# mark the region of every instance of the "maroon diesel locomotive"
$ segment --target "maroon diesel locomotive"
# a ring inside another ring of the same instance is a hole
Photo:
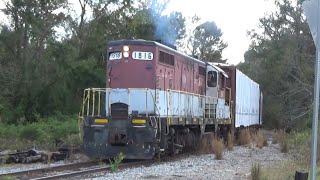
[[[233,66],[222,64],[207,63],[188,56],[170,47],[154,41],[138,40],[119,40],[108,42],[106,56],[107,63],[106,78],[107,88],[89,88],[84,91],[83,104],[80,116],[81,131],[83,139],[84,150],[90,157],[99,158],[112,158],[122,152],[127,159],[152,159],[155,155],[172,154],[195,147],[202,134],[215,132],[224,135],[234,127],[247,126],[261,123],[261,107],[262,95],[258,84],[253,81]]]

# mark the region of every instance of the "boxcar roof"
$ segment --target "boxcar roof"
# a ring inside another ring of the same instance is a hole
[[[206,65],[206,62],[200,60],[189,56],[183,53],[169,47],[163,44],[159,43],[155,41],[151,41],[140,39],[127,39],[129,40],[124,39],[122,40],[109,41],[108,46],[128,45],[135,45],[152,46],[157,46],[167,50],[175,53],[179,55],[183,56],[196,62],[203,65]]]

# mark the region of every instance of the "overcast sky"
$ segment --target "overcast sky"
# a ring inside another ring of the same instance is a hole
[[[228,58],[230,63],[237,63],[244,60],[243,56],[245,52],[248,48],[251,40],[247,36],[247,30],[249,30],[257,28],[259,22],[259,18],[263,17],[266,12],[270,12],[275,10],[274,1],[272,0],[203,0],[171,0],[168,6],[168,11],[173,11],[173,10],[182,12],[186,16],[192,16],[196,13],[201,19],[202,17],[202,22],[207,21],[214,21],[223,33],[223,40],[228,43],[228,47],[224,50],[223,54],[223,58]]]
[[[168,6],[167,12],[174,11],[180,11],[186,16],[190,17],[194,15],[198,15],[202,20],[201,22],[208,21],[214,21],[218,27],[222,30],[223,34],[223,40],[228,43],[228,47],[224,50],[223,54],[223,58],[228,59],[230,63],[238,63],[244,60],[243,54],[248,48],[251,40],[247,36],[247,31],[253,29],[257,28],[259,22],[259,18],[264,16],[266,12],[274,11],[274,5],[273,0],[207,0],[171,0]],[[2,22],[5,18],[3,14],[4,13],[0,13],[0,19]],[[0,0],[0,8],[4,8],[3,0]],[[78,2],[73,2],[73,0],[69,1],[78,5]]]

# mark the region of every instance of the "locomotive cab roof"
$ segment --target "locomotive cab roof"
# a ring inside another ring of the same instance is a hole
[[[227,78],[228,78],[228,76],[225,71],[222,70],[222,69],[215,65],[215,63],[209,62],[208,63],[208,64],[216,69],[220,72]]]

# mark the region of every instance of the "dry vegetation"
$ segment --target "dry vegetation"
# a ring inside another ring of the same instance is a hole
[[[272,139],[272,143],[275,144],[279,143],[280,144],[280,148],[281,152],[286,153],[288,153],[289,149],[288,144],[288,140],[285,130],[275,130],[277,131],[273,131]]]
[[[254,180],[260,180],[262,175],[261,171],[261,167],[259,163],[254,163],[253,165],[252,163],[251,170],[251,179]]]
[[[268,179],[266,180],[273,179],[294,179],[295,173],[296,171],[300,171],[304,170],[307,171],[310,163],[310,143],[311,135],[310,130],[306,130],[301,132],[293,132],[288,134],[283,130],[275,130],[272,135],[273,136],[272,143],[275,144],[279,143],[280,151],[284,153],[289,153],[292,160],[283,161],[280,165],[269,167],[265,167],[259,171],[257,171],[257,167],[252,166],[251,172],[252,176],[252,180],[255,177],[260,177],[260,179]],[[315,179],[320,179],[320,166],[318,166],[317,178]],[[318,150],[318,161],[320,158],[320,154]],[[258,176],[254,173],[260,172],[260,175]],[[318,149],[320,146],[320,141],[318,144]]]
[[[241,129],[240,132],[238,141],[239,145],[250,145],[251,143],[251,138],[250,131],[247,127],[246,129]]]
[[[223,140],[214,136],[213,134],[209,134],[202,137],[200,143],[198,150],[199,153],[204,154],[209,154],[207,153],[215,154],[215,158],[221,160],[219,159],[223,159],[223,153],[225,148]]]
[[[218,138],[214,138],[212,141],[212,148],[215,155],[215,158],[219,160],[223,159],[224,145],[223,140]]]
[[[234,146],[234,136],[230,133],[228,133],[228,135],[227,139],[228,137],[227,142],[227,147],[229,151],[232,151]]]
[[[264,144],[265,139],[261,131],[259,130],[258,132],[254,134],[253,139],[254,137],[254,141],[256,145],[256,147],[257,147],[261,149],[263,149],[261,148],[265,145]]]

